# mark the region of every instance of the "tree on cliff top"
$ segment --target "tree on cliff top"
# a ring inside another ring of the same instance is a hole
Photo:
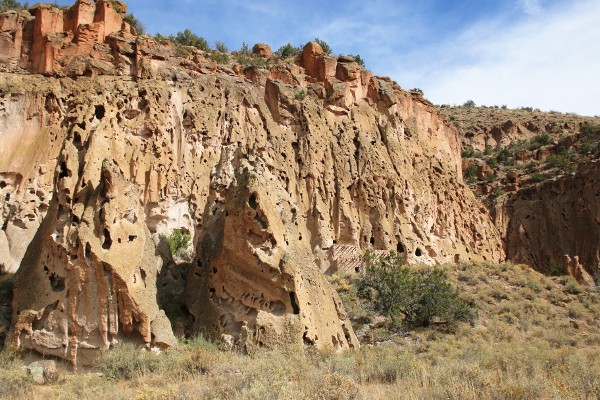
[[[187,29],[182,32],[178,32],[176,36],[170,35],[170,39],[173,43],[178,44],[184,46],[192,46],[205,51],[211,51],[210,47],[205,39],[194,34],[190,29]]]

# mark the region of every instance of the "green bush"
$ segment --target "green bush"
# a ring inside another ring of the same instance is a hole
[[[321,40],[317,37],[314,41],[319,44],[324,52],[329,55],[332,54],[333,50],[332,49],[325,41]]]
[[[462,150],[461,154],[462,158],[471,158],[473,157],[475,152],[473,148],[469,146]]]
[[[475,181],[477,177],[477,166],[475,165],[469,165],[469,166],[463,173],[463,177],[467,182],[471,183]]]
[[[227,64],[229,61],[229,56],[228,54],[216,51],[211,54],[211,59],[219,64]]]
[[[303,88],[302,90],[301,90],[295,95],[295,99],[299,100],[303,100],[306,97],[307,93]]]
[[[502,149],[498,154],[496,158],[498,162],[504,163],[508,161],[509,157],[512,157],[512,154],[510,150],[506,149]]]
[[[489,171],[485,173],[485,179],[488,183],[492,183],[493,182],[497,179],[497,175],[492,172]]]
[[[461,321],[473,322],[475,318],[474,306],[461,298],[459,291],[449,282],[445,271],[437,267],[421,270],[414,270],[403,265],[403,259],[400,254],[392,251],[387,255],[377,257],[373,251],[368,250],[363,257],[366,273],[360,284],[359,296],[370,299],[378,310],[390,318],[396,326],[403,324],[414,327],[428,326],[434,322],[440,322],[451,324]]]
[[[470,108],[475,107],[476,105],[476,103],[472,100],[467,100],[464,104],[463,102],[463,107]]]
[[[156,33],[154,36],[154,40],[159,44],[164,45],[168,44],[170,41],[169,37],[161,35],[160,33]]]
[[[580,132],[584,135],[596,134],[599,130],[600,132],[600,126],[596,126],[587,124],[581,126]]]
[[[175,255],[181,250],[185,250],[188,246],[191,238],[189,233],[183,231],[179,229],[175,229],[170,236],[160,235],[167,240],[171,254]]]
[[[289,43],[285,45],[280,47],[274,54],[279,58],[283,59],[291,56],[295,54],[300,52],[302,50],[299,48],[295,47]]]
[[[505,194],[505,192],[499,187],[497,186],[492,189],[491,197],[496,198],[501,196]]]
[[[365,65],[365,63],[363,59],[362,59],[360,55],[356,55],[356,56],[352,54],[348,54],[348,56],[353,58],[358,65],[363,66]]]
[[[540,134],[531,139],[529,146],[528,144],[528,149],[532,151],[535,150],[539,149],[540,147],[545,146],[551,143],[551,139],[549,135],[545,134]]]
[[[546,158],[546,161],[550,167],[564,169],[569,165],[569,160],[565,157],[563,155],[557,154],[555,155],[551,155]]]
[[[123,21],[124,21],[131,25],[135,30],[138,36],[139,35],[143,35],[147,32],[146,31],[145,25],[132,14],[128,14],[123,17]]]
[[[547,177],[542,174],[538,172],[534,172],[531,176],[532,180],[535,182],[541,182],[547,180]]]
[[[207,52],[211,50],[209,46],[207,41],[203,38],[198,36],[188,29],[187,29],[182,32],[178,32],[176,36],[171,35],[170,40],[175,43],[179,44],[183,46],[192,46]]]

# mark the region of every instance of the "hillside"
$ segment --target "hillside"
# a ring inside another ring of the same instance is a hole
[[[79,0],[71,7],[43,4],[0,14],[0,339],[6,343],[0,364],[0,396],[68,398],[381,398],[590,398],[598,396],[599,303],[596,282],[600,268],[600,118],[489,107],[434,107],[418,90],[406,91],[388,77],[373,76],[356,56],[331,55],[317,41],[275,52],[263,42],[236,52],[214,50],[188,29],[170,37],[139,34],[124,2]],[[397,252],[412,272],[442,265],[464,300],[478,309],[472,325],[437,319],[428,328],[409,328],[406,321],[395,326],[360,295],[358,286],[367,271],[362,256],[371,249],[378,257]],[[58,362],[37,380],[52,383],[34,387],[21,359],[28,365],[41,358]]]
[[[524,263],[546,273],[568,273],[590,282],[599,269],[597,238],[600,233],[597,220],[599,187],[598,181],[600,134],[600,118],[533,110],[514,110],[491,107],[445,107],[440,108],[448,123],[458,131],[462,142],[462,168],[465,181],[487,207],[502,237],[507,258],[515,262]]]
[[[219,350],[218,346],[200,339],[183,343],[178,350],[168,350],[158,355],[123,345],[106,354],[96,373],[75,375],[63,370],[57,383],[33,387],[19,361],[11,360],[6,353],[0,365],[0,395],[17,399],[25,398],[90,399],[98,397],[152,399],[179,398],[211,399],[312,398],[325,400],[342,399],[477,399],[486,398],[509,399],[588,399],[600,396],[600,337],[599,330],[600,304],[598,292],[578,285],[571,277],[549,278],[523,266],[509,264],[465,263],[445,266],[450,277],[478,306],[478,318],[473,326],[464,323],[450,330],[442,326],[394,331],[387,330],[386,325],[363,304],[363,311],[373,315],[373,320],[353,319],[356,329],[369,330],[373,339],[361,349],[344,352],[300,350],[294,348],[269,350],[262,349],[250,356],[235,352]],[[332,279],[351,314],[360,314],[352,306],[355,275],[337,274]]]

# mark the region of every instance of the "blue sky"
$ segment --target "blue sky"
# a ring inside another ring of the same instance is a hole
[[[405,89],[420,87],[434,104],[461,104],[470,99],[481,105],[506,105],[510,108],[529,106],[547,111],[575,112],[581,115],[600,115],[600,0],[459,0],[451,1],[431,0],[409,1],[396,0],[346,1],[312,0],[292,1],[270,0],[257,1],[249,0],[129,0],[129,11],[146,24],[149,33],[174,34],[187,28],[208,40],[212,46],[216,40],[224,42],[231,50],[239,50],[243,42],[251,45],[260,42],[269,44],[274,50],[288,43],[298,46],[317,37],[327,42],[337,54],[360,54],[373,74],[391,77]],[[60,0],[61,6],[72,3]]]

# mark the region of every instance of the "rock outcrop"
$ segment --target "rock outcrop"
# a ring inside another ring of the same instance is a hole
[[[500,236],[482,205],[462,182],[459,138],[428,101],[403,90],[388,78],[375,77],[348,57],[328,57],[316,43],[309,43],[295,63],[264,67],[223,66],[209,61],[203,52],[193,50],[187,58],[174,57],[171,46],[162,46],[146,35],[129,40],[126,34],[103,36],[111,54],[133,56],[132,68],[119,68],[114,56],[112,67],[86,78],[81,70],[47,69],[48,78],[6,72],[0,76],[10,89],[3,94],[0,115],[2,150],[3,196],[10,194],[3,216],[2,244],[10,255],[12,269],[21,265],[16,275],[12,341],[19,346],[75,361],[91,362],[98,349],[127,338],[151,345],[175,345],[163,309],[176,308],[188,316],[193,330],[224,338],[246,349],[292,342],[340,349],[359,346],[340,301],[322,275],[355,265],[364,249],[401,252],[409,263],[433,264],[473,259],[504,259]],[[176,229],[192,234],[192,262],[177,265],[166,250],[164,236]],[[17,235],[27,250],[15,245]],[[31,226],[22,222],[31,215]]]

